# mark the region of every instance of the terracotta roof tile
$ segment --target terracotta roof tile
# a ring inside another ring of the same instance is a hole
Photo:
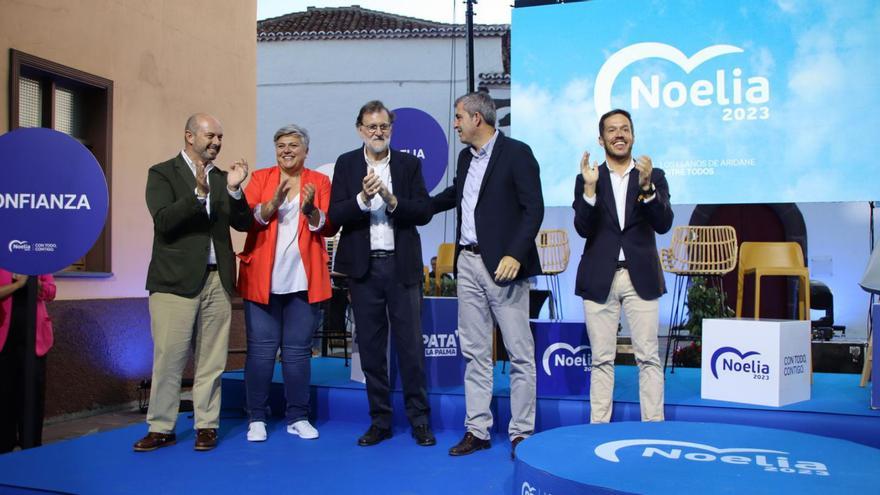
[[[295,12],[281,16],[262,20],[257,23],[257,42],[297,40],[355,39],[418,38],[445,38],[465,36],[465,26],[431,21],[366,9],[355,5],[348,7],[324,8],[309,7],[305,12]],[[510,26],[506,24],[474,24],[474,33],[475,37],[500,36],[509,35]]]

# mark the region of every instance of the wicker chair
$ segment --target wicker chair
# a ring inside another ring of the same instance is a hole
[[[670,350],[677,348],[679,341],[696,341],[696,336],[690,334],[689,330],[685,328],[686,318],[687,295],[691,277],[705,277],[707,286],[719,288],[721,295],[719,313],[724,314],[726,306],[724,296],[722,277],[734,269],[737,262],[737,242],[735,229],[730,226],[679,226],[674,229],[670,246],[660,250],[661,265],[664,271],[675,275],[675,279],[667,343],[664,361],[664,371],[670,354]],[[676,365],[673,361],[672,373]]]
[[[558,275],[566,270],[570,256],[570,250],[567,232],[563,230],[541,230],[535,238],[542,269],[542,273],[547,279],[550,292],[550,319],[562,319],[562,305],[559,299],[561,288]]]

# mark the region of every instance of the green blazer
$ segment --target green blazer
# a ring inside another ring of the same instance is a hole
[[[226,291],[231,295],[235,284],[235,259],[229,231],[230,226],[241,232],[246,232],[254,220],[242,189],[241,199],[236,200],[229,195],[226,186],[226,172],[215,167],[210,171],[208,179],[210,190],[209,198],[211,209],[210,218],[205,205],[199,201],[194,193],[196,186],[194,175],[182,156],[178,155],[168,161],[154,165],[149,170],[146,188],[146,203],[154,222],[154,236],[151,259],[147,276],[146,289],[151,292],[171,293],[191,298],[200,292],[204,284],[209,253],[209,243],[213,240],[219,276]]]

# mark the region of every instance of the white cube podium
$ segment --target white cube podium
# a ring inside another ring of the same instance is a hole
[[[805,320],[704,319],[702,333],[701,398],[776,407],[811,399],[811,347],[810,322]]]

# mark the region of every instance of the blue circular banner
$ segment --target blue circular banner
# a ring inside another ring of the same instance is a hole
[[[668,421],[664,422],[623,422],[569,426],[541,432],[527,439],[517,449],[513,491],[518,495],[534,495],[572,493],[696,493],[703,494],[758,493],[795,494],[860,493],[877,486],[877,474],[880,470],[880,450],[845,440],[776,429],[724,424]]]
[[[66,267],[87,253],[101,233],[107,216],[109,201],[107,185],[102,169],[90,151],[75,139],[61,132],[44,128],[23,128],[0,136],[0,168],[4,173],[4,179],[0,184],[0,267],[16,273],[35,275],[55,272]]]
[[[448,161],[448,144],[446,136],[441,126],[431,115],[421,110],[414,108],[403,107],[394,109],[395,117],[394,131],[391,140],[391,144],[394,149],[414,155],[422,161],[422,170],[426,188],[429,193],[437,186],[445,173]]]

